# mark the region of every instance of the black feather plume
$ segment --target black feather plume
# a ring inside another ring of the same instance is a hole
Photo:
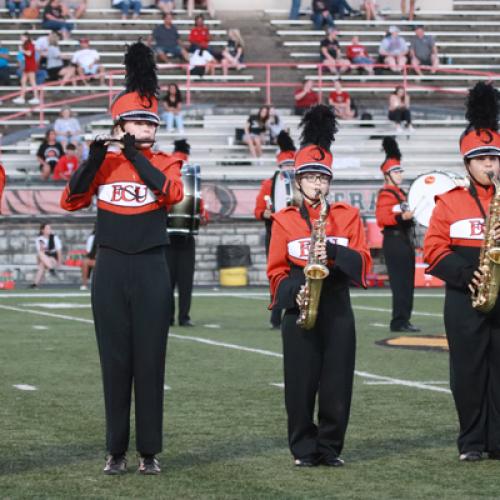
[[[334,135],[337,131],[337,123],[333,109],[328,106],[319,104],[313,107],[306,112],[299,126],[303,128],[301,138],[301,146],[303,147],[309,144],[316,144],[329,152],[331,144],[334,140]]]
[[[399,160],[401,160],[402,155],[397,142],[394,138],[390,136],[383,137],[382,146],[386,154],[386,158],[393,158]]]
[[[184,153],[188,155],[190,154],[190,145],[187,141],[186,139],[182,139],[174,141],[174,152],[179,152]]]
[[[466,104],[466,118],[469,123],[469,129],[485,129],[498,130],[498,117],[499,109],[498,102],[499,98],[497,89],[490,83],[478,82],[469,92]]]
[[[276,141],[282,152],[291,151],[296,151],[296,148],[292,138],[290,136],[286,131],[282,130],[277,137]]]
[[[127,92],[136,92],[142,97],[151,99],[158,94],[158,86],[157,69],[153,51],[143,43],[139,41],[129,46],[125,54],[124,60],[126,71],[126,77],[125,84]]]

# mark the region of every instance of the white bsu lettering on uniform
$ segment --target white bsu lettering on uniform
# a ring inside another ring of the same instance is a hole
[[[288,242],[288,255],[295,258],[303,260],[307,260],[309,255],[310,238],[303,238]],[[349,243],[349,239],[344,237],[328,236],[327,239],[328,242],[342,246],[347,247]]]
[[[484,219],[480,218],[475,218],[473,219],[464,219],[456,222],[450,225],[450,238],[465,239],[480,240],[484,239]]]
[[[131,182],[119,182],[115,183],[109,184],[99,186],[98,195],[98,200],[114,205],[129,207],[140,207],[155,202],[157,198],[149,188],[142,184]]]

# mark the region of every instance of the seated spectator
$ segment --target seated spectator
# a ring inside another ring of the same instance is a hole
[[[401,0],[401,8],[402,18],[411,21],[414,19],[415,9],[415,0],[409,0],[409,14],[407,17],[406,4],[406,0]]]
[[[159,62],[168,62],[170,57],[181,59],[185,61],[189,61],[189,54],[182,46],[179,39],[180,39],[177,29],[173,23],[173,15],[170,13],[166,13],[163,18],[163,24],[155,26],[149,39],[154,43],[154,50],[157,56]]]
[[[37,66],[35,48],[35,47],[28,32],[24,34],[21,37],[21,44],[20,51],[24,58],[24,63],[21,78],[21,89],[20,94],[17,98],[13,99],[13,103],[18,104],[25,104],[25,98],[27,90],[27,82],[32,86],[33,98],[29,100],[29,104],[39,104],[38,93],[36,89],[37,84],[36,79]]]
[[[190,56],[189,63],[190,75],[196,75],[202,77],[206,74],[211,75],[215,75],[216,60],[212,54],[208,50],[204,49],[196,49]]]
[[[190,42],[189,52],[193,52],[197,49],[204,49],[208,50],[210,39],[210,35],[208,27],[204,23],[204,17],[201,15],[197,15],[195,18],[195,26],[191,30],[188,37],[188,41]]]
[[[312,0],[312,12],[311,19],[313,23],[315,29],[319,30],[323,29],[325,25],[329,27],[334,27],[334,20],[328,9],[327,5],[326,0]]]
[[[389,97],[389,102],[388,119],[396,123],[396,132],[402,132],[401,124],[404,122],[408,131],[413,132],[413,127],[411,123],[410,98],[403,86],[397,86],[394,91]]]
[[[162,105],[165,111],[161,115],[166,124],[166,131],[170,133],[174,132],[174,121],[179,135],[184,133],[182,103],[182,96],[177,84],[171,82],[168,86],[166,94],[162,101]]]
[[[365,12],[365,19],[368,20],[374,20],[379,18],[378,14],[377,13],[377,6],[375,0],[363,0],[362,7],[363,5],[363,9]]]
[[[80,41],[80,49],[73,54],[71,61],[76,70],[76,74],[80,76],[87,76],[91,78],[100,78],[100,85],[105,85],[105,74],[103,66],[98,63],[100,59],[98,51],[94,49],[90,49],[88,38],[82,38]],[[87,85],[87,78],[82,82]],[[73,81],[74,85],[76,86],[77,81]]]
[[[60,112],[60,116],[54,121],[54,130],[56,133],[56,140],[61,143],[64,148],[68,143],[77,144],[81,141],[81,127],[77,118],[73,116],[69,106],[64,106]]]
[[[69,39],[71,31],[73,30],[74,24],[67,21],[68,14],[66,9],[62,4],[60,0],[49,0],[48,3],[44,9],[43,14],[42,28],[51,30],[60,31],[64,39]]]
[[[66,147],[66,151],[64,155],[60,158],[56,165],[53,172],[52,179],[55,180],[63,180],[68,181],[74,171],[78,168],[79,164],[79,159],[77,155],[77,149],[75,145],[70,142]]]
[[[270,110],[269,106],[262,106],[259,110],[257,114],[251,114],[248,119],[244,128],[245,132],[243,140],[248,145],[251,156],[255,158],[258,158],[262,156],[262,144],[264,139],[264,135],[268,132],[268,121],[270,117]]]
[[[243,69],[245,67],[243,63],[244,46],[244,42],[240,32],[238,29],[230,29],[228,32],[228,42],[222,53],[222,62],[221,60],[223,75],[228,76],[228,69],[233,67],[239,70]]]
[[[277,111],[274,107],[270,107],[269,112],[268,128],[269,130],[269,143],[275,145],[273,144],[277,144],[277,138],[280,133],[283,129],[283,123]]]
[[[415,28],[415,37],[411,40],[410,51],[410,55],[412,67],[418,75],[422,75],[421,66],[431,66],[431,73],[435,74],[439,65],[439,57],[436,45],[433,37],[425,34],[424,27],[420,25]]]
[[[10,80],[9,59],[9,50],[5,47],[2,46],[0,41],[0,85],[6,86],[10,85]]]
[[[58,44],[59,44],[59,38],[56,33],[54,37],[50,37],[49,41],[49,45],[48,49],[46,53],[46,67],[48,74],[48,81],[56,81],[64,76],[65,60],[65,56],[62,54]],[[72,74],[74,72],[71,70]]]
[[[215,12],[213,8],[212,1],[213,0],[198,0],[197,3],[199,8],[200,7],[205,8],[208,12],[210,17],[213,18],[215,17]],[[195,0],[187,0],[187,5],[188,17],[192,17],[194,10],[195,4]]]
[[[44,68],[46,67],[47,59],[47,55],[49,47],[50,41],[51,39],[56,38],[59,40],[59,34],[57,31],[53,31],[47,35],[42,35],[37,38],[34,42],[36,54],[37,58],[38,66]]]
[[[22,14],[22,13],[27,6],[28,5],[26,1],[27,0],[6,0],[6,6],[9,12],[10,17],[13,18],[20,18]]]
[[[82,18],[85,13],[87,9],[87,0],[62,0],[65,7],[70,14],[72,18],[77,19]]]
[[[373,66],[375,62],[369,55],[366,48],[359,43],[359,37],[354,35],[351,41],[351,45],[347,49],[346,54],[354,69],[361,68],[366,71],[369,75],[373,75],[374,71]]]
[[[340,79],[339,79],[334,82],[335,90],[329,94],[329,104],[335,109],[335,114],[338,118],[346,120],[355,118],[355,111],[351,105],[351,97],[347,91],[343,90]]]
[[[389,67],[390,71],[397,73],[401,73],[406,65],[407,59],[408,49],[406,41],[399,34],[399,29],[395,26],[390,26],[388,34],[383,39],[379,48],[379,53],[384,63]]]
[[[28,6],[23,9],[21,16],[24,19],[38,19],[40,15],[40,8],[41,6],[38,0],[30,0]]]
[[[305,79],[301,87],[295,91],[294,96],[295,103],[294,110],[295,115],[304,115],[307,110],[320,102],[318,93],[313,90],[313,81],[311,80]]]
[[[62,264],[62,245],[58,236],[52,233],[51,226],[47,223],[42,223],[40,226],[39,235],[35,241],[36,254],[38,267],[34,282],[30,286],[30,288],[34,288],[38,287],[44,277],[47,270],[53,275],[55,276],[57,267]]]
[[[340,74],[347,72],[350,68],[351,65],[349,60],[342,57],[342,53],[340,45],[337,38],[338,32],[337,28],[328,28],[326,38],[323,39],[320,44],[320,57],[322,62],[328,69],[331,73]]]
[[[359,14],[359,11],[355,10],[348,4],[346,0],[328,0],[328,7],[330,13],[334,19],[343,18],[347,16],[351,16]]]
[[[88,289],[88,281],[91,273],[95,266],[97,249],[97,246],[95,238],[95,227],[93,231],[86,241],[86,250],[87,254],[82,261],[82,265],[81,269],[82,273],[82,284],[79,289],[83,291]]]
[[[131,10],[133,12],[132,19],[137,19],[139,18],[142,6],[141,0],[112,0],[112,7],[120,10],[122,14],[121,18],[125,21],[128,17]]]
[[[156,6],[164,15],[170,13],[174,10],[175,6],[175,0],[156,0]]]
[[[56,134],[53,129],[49,129],[46,133],[45,138],[40,145],[36,155],[40,163],[41,180],[48,180],[52,174],[60,158],[64,155],[64,150],[61,144],[56,139]]]

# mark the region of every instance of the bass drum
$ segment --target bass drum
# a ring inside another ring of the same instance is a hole
[[[185,164],[181,169],[181,176],[184,187],[184,197],[181,202],[172,206],[169,211],[167,221],[167,230],[169,234],[198,234],[200,224],[201,186],[200,166]]]
[[[452,172],[438,171],[432,171],[421,175],[416,178],[411,185],[408,194],[408,202],[410,210],[414,212],[414,219],[421,225],[425,227],[429,227],[429,223],[435,204],[435,196],[445,193],[456,187],[468,185],[466,179]]]
[[[277,212],[289,206],[299,206],[301,202],[301,197],[300,193],[295,186],[295,172],[291,170],[283,170],[275,173],[272,185],[272,211]]]

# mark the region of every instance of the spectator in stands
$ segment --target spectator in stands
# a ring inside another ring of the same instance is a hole
[[[154,50],[157,56],[159,62],[168,62],[170,56],[187,61],[189,60],[189,54],[180,43],[178,31],[173,22],[173,17],[172,13],[165,13],[163,19],[163,24],[158,25],[154,28],[150,37],[150,43],[154,42]]]
[[[294,96],[295,104],[294,109],[294,113],[301,116],[311,107],[319,103],[320,101],[318,93],[313,90],[313,81],[311,80],[305,79],[301,87],[295,91]]]
[[[210,17],[213,18],[215,17],[215,12],[213,7],[212,0],[200,0],[198,3],[207,10]],[[188,17],[192,17],[194,9],[195,0],[187,0],[187,5]]]
[[[71,61],[76,70],[76,74],[80,76],[86,76],[92,78],[96,77],[100,79],[100,84],[105,86],[105,74],[103,66],[98,63],[100,59],[98,51],[90,48],[88,39],[83,37],[80,41],[80,49],[74,53]],[[87,78],[82,82],[87,85]],[[77,81],[73,81],[74,85],[76,86]]]
[[[36,155],[40,163],[41,180],[48,180],[52,174],[60,158],[64,155],[64,150],[61,144],[56,139],[56,134],[53,129],[49,129],[46,133],[45,138],[39,147]]]
[[[334,108],[336,117],[346,120],[353,119],[355,116],[355,111],[352,107],[351,102],[351,97],[347,91],[343,90],[340,79],[337,79],[334,83],[335,90],[329,94],[329,104]]]
[[[199,48],[208,50],[210,39],[210,35],[208,27],[204,23],[204,17],[201,15],[197,15],[195,18],[195,26],[191,30],[189,34],[188,40],[190,43],[189,51],[192,52]]]
[[[403,86],[397,86],[394,91],[389,97],[389,103],[388,118],[396,124],[396,132],[402,132],[401,124],[404,123],[409,132],[413,132],[414,130],[411,121],[410,98]]]
[[[414,18],[415,12],[415,0],[409,0],[409,14],[407,17],[406,4],[406,0],[401,0],[401,11],[403,19],[407,19],[411,22]]]
[[[352,65],[353,69],[360,68],[366,71],[369,75],[373,75],[374,71],[373,66],[375,62],[369,55],[365,46],[364,46],[359,43],[359,37],[354,35],[351,41],[351,45],[347,47],[346,55],[348,59]]]
[[[0,41],[0,85],[6,86],[10,85],[10,80],[9,59],[9,50],[5,47],[2,46]]]
[[[65,106],[61,109],[59,117],[54,121],[54,130],[56,134],[56,140],[61,143],[64,148],[68,143],[77,144],[81,141],[81,127],[77,118],[73,116],[69,106]]]
[[[435,74],[439,65],[439,57],[436,45],[434,39],[431,35],[426,35],[423,25],[420,25],[415,28],[415,37],[411,40],[410,51],[411,64],[417,74],[422,75],[422,72],[420,66],[422,65],[431,67],[431,73]]]
[[[24,19],[38,19],[40,15],[40,9],[41,5],[38,0],[29,0],[29,5],[25,8],[23,9],[21,17]]]
[[[73,30],[74,24],[67,21],[68,15],[67,10],[60,0],[49,0],[43,12],[42,28],[51,30],[60,31],[64,39],[69,39],[71,31]]]
[[[265,135],[268,131],[268,123],[270,116],[270,110],[269,106],[263,106],[259,109],[257,114],[251,114],[246,122],[245,129],[244,142],[248,145],[251,156],[255,158],[260,158],[262,155],[262,144],[265,139]]]
[[[355,10],[348,4],[346,0],[328,0],[328,7],[330,13],[334,19],[343,18],[347,16],[351,16],[359,14],[359,11]]]
[[[75,145],[70,142],[66,147],[65,153],[59,160],[54,169],[52,177],[53,180],[69,180],[73,172],[78,168],[79,164],[79,159],[77,153],[77,149]]]
[[[379,18],[378,14],[377,13],[377,6],[375,0],[363,0],[362,7],[363,5],[363,9],[365,12],[365,19],[368,20],[374,20]]]
[[[83,291],[88,289],[88,281],[91,273],[95,266],[96,259],[97,247],[95,239],[95,226],[92,234],[88,238],[86,242],[86,256],[83,258],[82,263],[81,272],[82,270],[82,284],[79,289]]]
[[[77,19],[82,18],[85,13],[87,9],[87,0],[62,0],[63,4],[72,18]]]
[[[62,53],[59,47],[59,36],[55,33],[53,37],[49,35],[49,44],[48,49],[46,53],[46,67],[48,74],[48,81],[56,81],[60,79],[64,75],[65,61]],[[73,72],[70,67],[69,71]]]
[[[39,67],[46,67],[47,57],[50,39],[54,37],[59,37],[58,31],[53,31],[47,35],[42,35],[37,38],[34,42],[37,60]]]
[[[300,15],[301,0],[292,0],[290,9],[289,18],[291,20],[295,20],[299,19]]]
[[[6,0],[6,6],[9,12],[9,14],[11,18],[20,18],[23,11],[27,6],[27,2],[24,0]]]
[[[13,103],[18,104],[25,104],[25,99],[27,88],[27,82],[32,86],[33,98],[28,101],[31,104],[39,104],[36,87],[37,84],[36,79],[37,66],[35,48],[30,36],[29,33],[24,33],[21,37],[21,44],[20,51],[24,57],[24,61],[23,70],[21,76],[21,89],[20,94],[17,98],[13,99]]]
[[[38,267],[34,282],[29,288],[37,288],[41,282],[47,270],[54,276],[56,276],[56,268],[62,264],[62,245],[58,236],[52,233],[51,226],[47,223],[43,223],[40,225],[39,236],[35,239],[35,244]]]
[[[274,107],[269,107],[269,118],[268,122],[269,136],[269,140],[270,144],[277,144],[277,138],[280,133],[283,129],[283,123],[277,111]]]
[[[314,25],[315,29],[320,30],[325,26],[332,27],[334,26],[334,20],[328,9],[327,5],[326,0],[312,0],[312,13],[311,18]]]
[[[404,38],[399,35],[399,29],[395,26],[390,26],[389,31],[383,39],[379,48],[379,53],[384,63],[389,66],[390,71],[397,73],[401,73],[406,65],[408,52],[408,47]]]
[[[131,10],[133,12],[132,19],[137,19],[139,18],[142,6],[141,0],[112,0],[112,7],[120,10],[122,14],[121,18],[125,21],[128,17]]]
[[[175,0],[156,0],[156,6],[164,15],[168,13],[172,13],[175,7]]]
[[[162,104],[164,111],[161,115],[166,124],[166,131],[171,134],[174,130],[174,122],[179,134],[184,134],[182,103],[182,96],[177,84],[171,82],[168,86],[166,95],[163,99]]]
[[[206,74],[213,76],[215,73],[216,61],[214,57],[208,50],[204,49],[197,49],[191,53],[189,61],[190,75],[196,75],[202,77]]]
[[[243,69],[245,67],[243,63],[244,47],[244,42],[239,29],[230,29],[228,32],[228,42],[222,53],[222,62],[221,60],[223,75],[228,76],[228,69],[233,67],[239,70]]]
[[[342,74],[349,70],[351,65],[349,60],[343,57],[340,45],[337,38],[338,34],[338,29],[330,27],[327,31],[327,36],[320,43],[320,57],[322,62],[328,69],[331,73],[338,74]]]

